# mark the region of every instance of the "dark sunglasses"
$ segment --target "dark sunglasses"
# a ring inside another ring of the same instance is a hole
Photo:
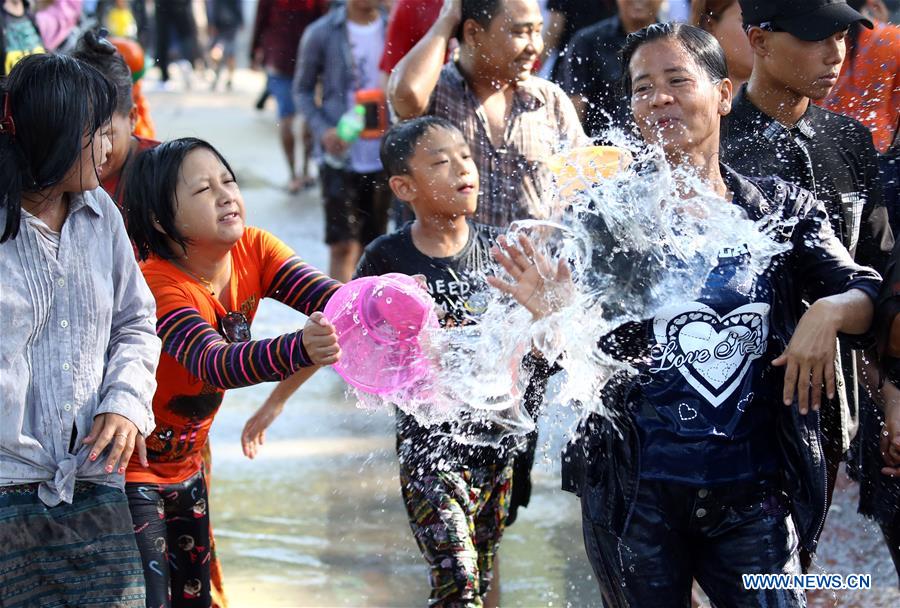
[[[229,343],[233,343],[248,342],[251,338],[250,323],[245,315],[240,312],[230,312],[220,319],[220,329],[221,333]]]

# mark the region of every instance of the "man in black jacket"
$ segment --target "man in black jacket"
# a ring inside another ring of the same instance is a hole
[[[744,22],[754,53],[754,68],[749,82],[738,92],[730,115],[723,124],[722,160],[745,176],[778,176],[812,192],[826,207],[834,231],[857,262],[882,270],[893,245],[893,237],[882,201],[876,154],[869,131],[855,120],[821,109],[811,102],[824,98],[835,84],[845,55],[845,35],[850,25],[859,22],[869,28],[872,24],[844,2],[829,0],[798,0],[789,3],[772,0],[740,0]],[[841,348],[840,366],[845,383],[841,383],[836,399],[829,400],[823,410],[823,426],[827,462],[829,503],[838,467],[855,431],[861,396],[857,384],[856,362],[849,348]],[[809,556],[804,554],[804,566],[809,566]]]

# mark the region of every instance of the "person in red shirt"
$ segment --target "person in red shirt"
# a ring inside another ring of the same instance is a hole
[[[397,64],[425,35],[437,19],[444,0],[396,0],[389,19],[384,51],[380,60],[379,69],[389,75]]]
[[[341,354],[333,327],[320,312],[340,284],[303,262],[284,243],[263,230],[244,226],[244,203],[232,171],[218,151],[202,139],[186,138],[171,141],[139,154],[125,180],[130,202],[126,209],[129,230],[140,259],[142,271],[157,303],[157,332],[163,343],[153,404],[155,427],[146,442],[146,467],[134,456],[126,473],[126,489],[144,569],[148,606],[211,605],[209,502],[202,457],[208,434],[226,389],[283,379],[303,368],[334,363]],[[304,329],[272,339],[251,340],[251,325],[261,299],[274,297],[309,317]]]
[[[301,38],[307,26],[327,12],[330,0],[259,0],[250,46],[251,61],[256,68],[265,68],[267,75],[267,92],[275,97],[278,107],[279,130],[281,143],[289,169],[290,180],[288,186],[289,192],[296,193],[302,188],[314,186],[315,181],[309,174],[309,159],[312,153],[312,139],[308,129],[304,128],[303,142],[304,154],[301,170],[298,178],[295,150],[294,119],[296,111],[291,88]]]

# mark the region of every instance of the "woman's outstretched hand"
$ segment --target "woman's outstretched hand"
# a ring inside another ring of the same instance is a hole
[[[560,259],[555,269],[545,256],[536,250],[528,237],[520,235],[517,243],[512,243],[502,235],[498,240],[498,245],[492,248],[492,255],[512,279],[512,283],[493,276],[487,277],[488,284],[509,295],[531,312],[535,318],[542,318],[560,309],[571,301],[574,290],[570,269],[565,260]]]

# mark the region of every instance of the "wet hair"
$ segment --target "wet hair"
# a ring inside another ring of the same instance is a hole
[[[207,141],[191,137],[186,137],[169,141],[140,153],[134,160],[125,175],[125,190],[128,194],[128,200],[125,208],[126,224],[131,238],[137,251],[139,259],[144,260],[153,255],[166,259],[174,259],[183,255],[189,241],[179,230],[175,222],[177,203],[176,189],[184,160],[190,152],[199,149],[210,150],[234,178],[234,171],[219,151]],[[167,241],[166,236],[180,245],[183,252],[174,252]],[[158,230],[157,225],[164,231],[165,235]]]
[[[674,22],[672,23],[656,23],[628,35],[620,52],[620,58],[623,71],[621,86],[626,96],[630,98],[632,94],[632,80],[629,67],[631,59],[641,46],[659,40],[674,39],[681,45],[713,82],[719,82],[728,76],[727,64],[724,51],[716,39],[709,33],[695,26]]]
[[[71,56],[95,67],[109,79],[115,87],[117,96],[116,113],[120,115],[127,116],[134,105],[132,74],[124,59],[113,44],[104,37],[96,32],[88,30],[79,39]]]
[[[691,24],[710,33],[714,23],[718,22],[721,18],[723,13],[739,0],[691,0]]]
[[[500,11],[501,3],[505,0],[462,0],[461,5],[461,17],[456,36],[459,42],[463,44],[463,25],[470,19],[475,21],[485,29],[489,28],[490,24],[494,18]]]
[[[21,218],[22,193],[37,193],[60,183],[79,160],[84,150],[83,141],[86,135],[91,137],[112,118],[116,100],[115,89],[108,79],[92,66],[71,57],[36,53],[17,62],[5,80],[0,80],[0,114],[8,114],[15,126],[14,133],[0,133],[0,191],[6,216],[0,243],[17,237]]]
[[[419,142],[431,129],[443,129],[460,133],[457,127],[445,118],[430,115],[416,118],[396,124],[384,135],[380,148],[381,161],[389,178],[398,175],[408,175],[410,171],[409,162],[414,155]]]

